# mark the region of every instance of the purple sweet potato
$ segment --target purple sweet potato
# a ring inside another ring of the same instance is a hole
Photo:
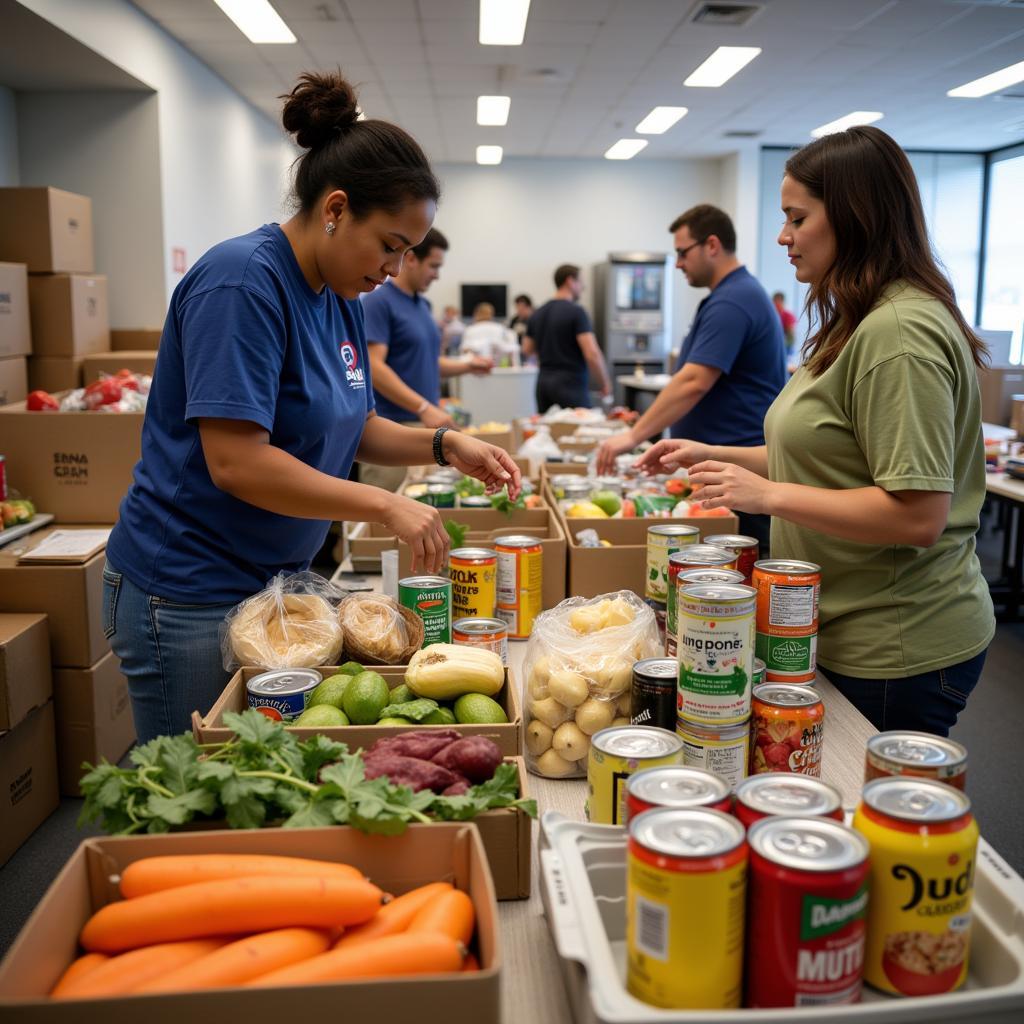
[[[453,796],[464,795],[470,789],[470,783],[466,778],[459,776],[453,784],[448,787],[442,792],[441,796]]]
[[[458,781],[458,775],[449,769],[426,760],[401,755],[385,750],[364,757],[365,776],[368,780],[386,775],[395,785],[405,785],[416,791],[427,789],[440,793]]]
[[[447,746],[460,738],[460,734],[456,730],[433,728],[407,732],[391,737],[385,737],[378,740],[370,747],[365,756],[385,752],[429,761]]]
[[[486,737],[474,736],[461,738],[446,746],[432,758],[433,763],[464,776],[473,783],[482,783],[492,778],[498,766],[502,763],[503,755],[495,743]]]

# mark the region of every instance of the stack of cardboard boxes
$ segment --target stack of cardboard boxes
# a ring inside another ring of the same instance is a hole
[[[0,405],[24,400],[27,393],[27,358],[31,351],[31,337],[29,323],[28,281],[27,268],[22,263],[0,262]]]

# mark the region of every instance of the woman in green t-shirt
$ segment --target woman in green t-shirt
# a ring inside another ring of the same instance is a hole
[[[957,308],[952,287],[932,256],[916,181],[906,155],[886,133],[869,126],[825,136],[797,152],[787,162],[781,192],[785,222],[779,237],[801,282],[809,285],[808,307],[817,328],[803,346],[804,361],[765,416],[765,447],[727,448],[682,440],[660,441],[637,464],[649,470],[687,466],[692,483],[702,485],[703,505],[773,516],[771,556],[816,562],[822,569],[818,663],[824,674],[880,729],[918,729],[946,736],[978,680],[995,626],[991,600],[974,548],[986,484],[977,371],[986,350]]]

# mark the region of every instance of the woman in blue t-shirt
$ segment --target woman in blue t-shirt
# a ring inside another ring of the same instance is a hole
[[[404,253],[423,239],[433,220],[440,189],[421,147],[401,128],[376,120],[359,121],[354,91],[338,74],[305,74],[284,102],[283,124],[306,152],[298,159],[294,185],[295,215],[282,225],[269,224],[213,247],[175,288],[164,328],[142,436],[142,455],[109,543],[104,579],[104,628],[128,681],[139,742],[188,729],[192,710],[207,711],[227,681],[221,662],[219,627],[228,611],[279,572],[307,569],[334,520],[381,523],[413,549],[413,571],[438,572],[447,561],[448,539],[436,508],[347,479],[354,460],[385,465],[451,464],[495,490],[506,484],[514,497],[520,489],[520,471],[504,451],[455,431],[410,429],[376,415],[359,296],[399,272]]]

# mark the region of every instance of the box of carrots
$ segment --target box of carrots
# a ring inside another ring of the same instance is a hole
[[[418,1024],[450,1024],[454,1020],[498,1022],[501,959],[494,888],[478,830],[469,823],[414,824],[401,836],[366,835],[348,827],[254,831],[227,831],[85,839],[45,895],[0,966],[0,1014],[27,1024],[97,1021],[112,1024],[181,1024],[182,1020],[234,1019],[256,1024],[302,1019],[385,1020],[414,1015]]]

